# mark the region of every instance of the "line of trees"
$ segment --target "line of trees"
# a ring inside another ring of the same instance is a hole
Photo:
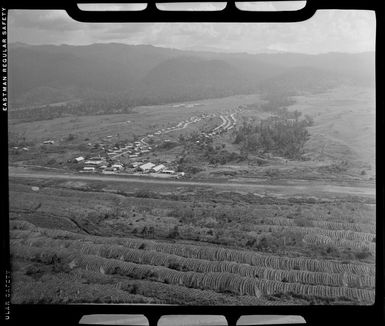
[[[295,93],[283,93],[278,90],[274,92],[272,91],[271,91],[263,96],[263,100],[267,101],[259,106],[263,111],[268,112],[273,112],[281,109],[281,108],[289,106],[295,104],[295,101],[291,96],[295,95]]]
[[[132,113],[133,108],[124,101],[114,100],[116,101],[98,100],[91,101],[85,101],[78,103],[71,103],[60,105],[47,105],[39,107],[22,109],[13,111],[9,110],[9,119],[18,119],[26,121],[33,121],[46,120],[69,116],[81,116],[92,115],[111,114]]]

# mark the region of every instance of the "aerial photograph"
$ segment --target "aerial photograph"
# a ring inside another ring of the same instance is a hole
[[[376,221],[375,108],[375,14],[367,11],[320,11],[307,21],[290,23],[82,23],[71,19],[65,11],[35,10],[10,10],[8,14],[9,100],[8,126],[9,211],[12,288],[11,299],[12,304],[64,304],[93,303],[201,306],[326,305],[373,305],[375,298]]]

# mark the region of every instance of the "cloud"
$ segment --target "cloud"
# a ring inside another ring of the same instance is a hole
[[[63,31],[65,32],[82,28],[81,23],[69,19],[68,15],[65,11],[61,10],[35,10],[27,11],[13,10],[9,12],[9,19],[10,29],[17,28],[30,28],[36,30],[42,30]]]
[[[102,42],[118,42],[132,44],[150,44],[157,46],[180,48],[213,48],[237,52],[248,52],[252,53],[272,50],[309,53],[332,52],[352,52],[373,51],[375,42],[375,17],[373,12],[365,11],[319,11],[309,20],[297,23],[166,23],[127,23],[123,24],[99,23],[81,23],[73,20],[63,11],[40,11],[10,10],[9,15],[9,42],[17,41],[33,44],[45,44],[49,43],[58,44],[86,44]]]

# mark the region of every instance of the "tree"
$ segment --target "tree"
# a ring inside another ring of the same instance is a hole
[[[185,142],[185,138],[181,133],[178,138],[178,142],[180,143],[184,143]]]
[[[312,126],[314,125],[314,121],[312,117],[309,115],[307,114],[304,116],[305,120],[306,126]]]
[[[300,111],[296,110],[293,112],[294,118],[297,122],[302,113]]]

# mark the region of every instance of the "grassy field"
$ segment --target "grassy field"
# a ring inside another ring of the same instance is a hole
[[[142,137],[161,129],[173,126],[192,117],[204,114],[208,115],[234,109],[240,106],[259,102],[259,95],[241,95],[224,98],[205,100],[190,103],[165,105],[156,106],[138,107],[130,114],[121,115],[121,114],[71,117],[29,122],[25,122],[14,120],[9,120],[9,138],[10,154],[9,158],[10,164],[23,164],[61,168],[68,168],[68,161],[79,156],[90,156],[105,155],[105,151],[93,148],[97,144],[102,144],[106,147],[112,148],[116,143],[121,142],[127,143],[142,139]],[[200,122],[189,125],[184,129],[174,131],[157,137],[158,141],[168,140],[177,141],[180,135],[186,137],[192,133],[200,133],[205,130],[211,130],[220,125],[221,119],[217,116],[201,120]],[[172,161],[183,149],[177,148],[170,152],[162,150],[157,151],[155,156],[146,155],[145,159],[167,160]],[[55,140],[55,145],[42,145],[44,140]],[[23,147],[27,147],[28,151],[22,151]]]
[[[86,138],[91,142],[95,142],[108,135],[112,135],[114,140],[130,138],[134,135],[140,136],[175,123],[198,114],[218,112],[244,105],[255,103],[259,101],[259,95],[240,95],[223,98],[206,100],[191,102],[191,104],[200,104],[190,108],[182,107],[173,107],[178,104],[136,107],[132,114],[118,114],[110,115],[88,116],[71,117],[29,122],[24,123],[19,121],[13,120],[9,121],[9,130],[10,134],[24,135],[28,141],[35,142],[39,142],[46,139],[54,139],[59,140],[73,133],[80,142]]]
[[[307,145],[307,150],[313,155],[311,157],[326,160],[347,160],[352,165],[366,167],[367,173],[374,174],[375,170],[374,160],[375,154],[375,95],[373,89],[367,89],[347,87],[342,87],[332,90],[326,93],[297,97],[297,103],[289,108],[302,111],[305,114],[311,115],[315,121],[315,125],[309,129],[311,134],[311,138]]]

